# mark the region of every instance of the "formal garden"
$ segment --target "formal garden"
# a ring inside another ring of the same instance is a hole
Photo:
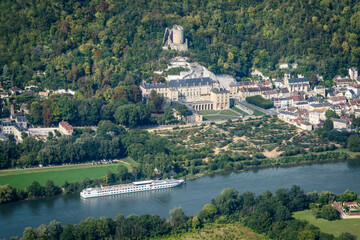
[[[334,150],[336,146],[329,141],[319,137],[311,132],[303,131],[282,121],[275,117],[268,117],[266,116],[259,119],[255,119],[228,121],[223,124],[216,124],[204,125],[190,128],[167,131],[158,131],[157,134],[163,136],[175,144],[185,146],[186,148],[195,150],[202,153],[210,158],[220,153],[225,153],[232,156],[236,156],[241,159],[250,159],[254,157],[261,158],[269,157],[271,158],[278,157],[281,155],[290,156],[308,152]]]

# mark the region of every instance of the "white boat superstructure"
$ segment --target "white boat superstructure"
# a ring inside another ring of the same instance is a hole
[[[116,185],[110,186],[102,186],[95,188],[87,188],[81,191],[80,196],[83,198],[88,198],[112,195],[130,193],[144,191],[148,191],[153,190],[170,188],[178,186],[182,184],[185,180],[168,179],[164,180],[156,180],[140,181],[127,184]]]

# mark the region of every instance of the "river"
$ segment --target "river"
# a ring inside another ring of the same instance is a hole
[[[351,161],[286,167],[277,167],[261,169],[255,169],[237,173],[219,174],[188,180],[186,184],[179,187],[148,192],[144,192],[88,199],[81,199],[78,195],[49,198],[31,201],[23,201],[0,205],[0,238],[9,238],[15,235],[21,236],[25,227],[37,227],[41,224],[46,224],[55,219],[65,225],[71,223],[78,223],[90,216],[97,218],[104,216],[109,217],[114,217],[119,214],[127,216],[131,214],[155,214],[165,217],[169,217],[169,210],[181,206],[187,215],[195,215],[207,203],[225,188],[234,188],[241,192],[250,191],[260,194],[267,190],[274,191],[279,188],[289,188],[294,184],[298,185],[307,192],[316,191],[320,192],[326,190],[339,194],[348,189],[360,194],[360,159]]]

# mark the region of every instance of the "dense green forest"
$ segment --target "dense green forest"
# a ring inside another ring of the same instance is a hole
[[[323,75],[327,81],[337,74],[346,75],[346,68],[353,66],[360,67],[360,49],[359,45],[360,25],[360,6],[356,0],[307,0],[285,1],[266,0],[218,1],[214,0],[174,1],[145,0],[135,1],[90,0],[80,1],[57,1],[47,0],[29,1],[21,0],[17,1],[5,0],[0,2],[0,70],[2,74],[1,81],[5,87],[26,85],[32,80],[42,87],[53,89],[61,87],[77,89],[86,96],[104,97],[112,93],[110,89],[119,85],[126,86],[137,85],[142,80],[152,80],[153,71],[166,67],[166,60],[179,53],[161,50],[162,39],[165,27],[170,27],[174,24],[181,24],[189,41],[190,50],[184,54],[203,64],[216,73],[227,73],[240,77],[247,76],[251,67],[273,70],[279,62],[295,62],[300,65],[296,71],[303,74],[318,73]]]
[[[104,218],[96,219],[91,217],[77,224],[70,224],[63,226],[58,221],[52,221],[47,225],[43,224],[37,228],[26,228],[21,239],[25,240],[36,239],[158,239],[163,236],[181,236],[177,234],[192,231],[199,231],[206,225],[214,222],[223,224],[230,223],[240,223],[270,239],[291,240],[295,239],[320,240],[352,240],[357,238],[350,233],[343,233],[337,238],[330,234],[324,233],[314,226],[305,221],[297,220],[292,217],[293,212],[307,209],[312,206],[321,207],[322,217],[332,217],[339,218],[339,213],[329,204],[335,200],[345,201],[357,199],[357,194],[349,191],[337,196],[329,192],[318,193],[314,192],[306,194],[300,187],[294,185],[289,189],[280,188],[273,194],[269,190],[260,195],[256,195],[249,191],[241,193],[232,188],[225,189],[207,204],[194,216],[186,216],[181,206],[170,211],[170,219],[162,218],[156,215],[145,214],[141,216],[131,215],[127,217],[120,214],[114,219],[110,218]],[[12,239],[20,239],[16,237]]]

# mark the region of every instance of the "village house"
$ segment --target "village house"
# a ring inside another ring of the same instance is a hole
[[[313,129],[311,124],[302,117],[301,116],[297,118],[292,120],[292,122],[294,122],[296,126],[300,128],[301,129],[305,130],[310,131]]]
[[[68,135],[72,135],[73,131],[73,127],[67,122],[63,120],[59,123],[59,131],[61,134]]]
[[[9,90],[12,95],[19,93],[20,94],[24,91],[16,86],[13,87],[9,89]]]
[[[8,92],[0,92],[0,98],[3,99],[10,97],[9,96]]]
[[[344,119],[331,118],[331,121],[332,119],[334,129],[343,131],[347,131],[351,130],[350,125],[351,127],[351,123],[349,119],[343,118]]]
[[[320,124],[320,119],[321,121],[320,114],[320,113],[316,111],[313,111],[309,112],[309,123],[315,125]]]
[[[258,87],[255,81],[241,81],[239,82],[231,83],[229,86],[230,97],[233,98],[239,98],[240,92],[245,88],[256,88]]]
[[[325,97],[326,95],[326,88],[323,86],[315,86],[314,88],[314,92],[317,94]]]
[[[292,103],[292,99],[288,100],[287,98],[275,98],[272,100],[275,107],[280,109],[284,109],[290,107],[288,106],[293,104],[288,101],[291,101]]]
[[[347,90],[347,87],[351,86],[351,85],[353,82],[353,80],[349,78],[339,78],[337,79],[338,78],[334,79],[334,81],[336,85],[336,89],[346,88]]]
[[[288,122],[292,120],[297,118],[299,116],[296,114],[291,112],[285,111],[280,111],[278,117],[279,115],[279,118],[283,120]]]
[[[335,104],[346,103],[346,97],[344,96],[333,96],[335,97],[330,97],[328,98],[328,102],[335,105]]]
[[[280,79],[276,79],[274,82],[275,87],[278,88],[282,88],[283,86],[283,81]]]
[[[348,99],[352,99],[356,97],[357,96],[355,92],[351,89],[348,89],[345,94],[345,97]]]
[[[332,104],[331,104],[327,102],[323,102],[323,103],[314,104],[310,104],[309,111],[313,111],[321,109],[325,109],[327,110],[332,107]]]
[[[358,79],[358,70],[354,67],[352,67],[348,69],[349,77],[351,80],[357,81]]]
[[[49,93],[50,92],[40,92],[38,93],[40,97],[48,97]]]

